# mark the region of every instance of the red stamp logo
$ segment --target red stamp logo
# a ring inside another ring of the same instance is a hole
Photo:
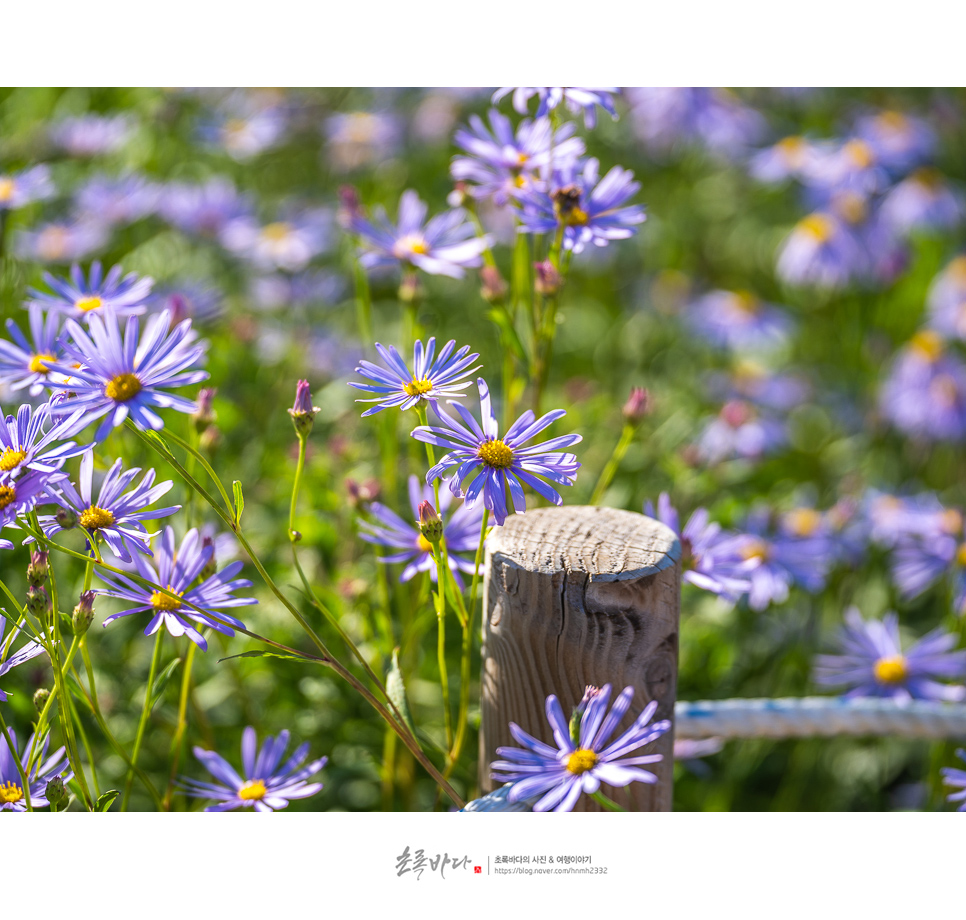
[[[482,872],[482,867],[478,865],[474,866],[474,873],[477,874],[481,874]]]

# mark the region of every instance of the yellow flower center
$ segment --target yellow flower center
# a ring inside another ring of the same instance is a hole
[[[142,389],[142,384],[134,373],[125,373],[112,378],[105,387],[104,393],[108,398],[118,402],[125,402],[135,397]]]
[[[478,450],[478,457],[488,466],[499,469],[503,469],[511,466],[513,462],[513,451],[501,440],[491,440],[483,443]]]
[[[23,789],[11,781],[4,784],[0,784],[0,804],[6,804],[19,802],[23,797]]]
[[[920,354],[920,356],[931,362],[935,361],[942,355],[943,349],[942,339],[937,333],[927,330],[922,330],[914,335],[910,342],[910,346]]]
[[[426,553],[433,554],[433,548],[431,543],[420,533],[417,540],[417,544],[420,550]]]
[[[590,770],[597,764],[598,760],[596,753],[592,750],[580,748],[574,751],[567,759],[567,770],[576,775],[582,774]]]
[[[943,532],[952,535],[958,535],[962,533],[963,529],[963,516],[957,509],[946,509],[940,516],[940,526]]]
[[[966,567],[966,543],[959,545],[956,556],[956,559],[959,565]]]
[[[946,271],[960,284],[966,285],[966,255],[954,258],[950,263]]]
[[[7,472],[13,469],[26,459],[27,453],[22,450],[15,450],[12,448],[6,448],[0,456],[0,472]]]
[[[865,199],[859,194],[852,192],[845,192],[835,197],[835,204],[836,210],[845,220],[854,225],[862,223],[867,218],[868,208]]]
[[[238,790],[238,797],[245,801],[259,801],[265,797],[267,790],[264,781],[260,779],[255,779],[247,782]]]
[[[12,200],[16,188],[14,180],[9,177],[0,177],[0,202],[6,202]]]
[[[16,492],[13,486],[0,485],[0,509],[6,508],[8,506],[16,499]]]
[[[768,558],[768,545],[762,540],[755,539],[750,541],[740,552],[741,557],[747,561],[756,559],[764,561]]]
[[[398,258],[403,259],[413,255],[426,255],[429,251],[429,246],[424,237],[419,234],[409,234],[400,238],[393,246],[393,255]]]
[[[52,362],[56,361],[56,357],[48,353],[41,353],[33,356],[30,361],[28,367],[31,372],[46,375],[49,369],[45,362]]]
[[[881,683],[890,684],[900,684],[908,678],[908,669],[905,657],[900,655],[878,659],[875,663],[874,668],[875,679]]]
[[[942,184],[942,175],[937,169],[929,167],[925,167],[917,170],[913,173],[911,178],[921,186],[928,191],[936,191]]]
[[[358,112],[349,114],[347,121],[346,138],[350,143],[367,144],[373,140],[378,124],[376,117],[369,113]]]
[[[827,241],[831,238],[833,231],[833,223],[827,216],[820,214],[811,214],[800,221],[798,226],[801,230],[809,235],[817,242],[822,243]]]
[[[75,308],[85,313],[100,309],[103,305],[103,301],[101,297],[95,295],[79,299],[74,303]]]
[[[873,164],[875,157],[872,148],[864,141],[853,139],[845,144],[844,149],[845,154],[855,167],[862,169],[867,168]]]
[[[750,292],[742,290],[734,293],[732,300],[736,309],[745,314],[750,315],[756,314],[760,308],[760,302],[758,298]]]
[[[789,528],[795,535],[805,537],[810,536],[815,533],[821,523],[821,517],[820,513],[813,509],[807,508],[801,508],[794,510],[788,514],[786,520]]]
[[[802,161],[803,155],[806,149],[806,145],[804,139],[799,136],[789,136],[778,142],[777,147],[790,165],[799,165]]]
[[[403,389],[406,394],[410,396],[421,396],[431,391],[434,385],[427,378],[419,379],[414,379],[409,383],[404,385]]]
[[[262,231],[262,236],[268,241],[277,243],[283,241],[290,235],[291,229],[290,223],[282,222],[273,222],[264,227]]]
[[[172,597],[166,594],[159,592],[152,593],[150,603],[155,610],[169,612],[177,610],[182,606],[181,602],[182,594],[179,592],[174,592],[170,585],[166,589],[178,595],[176,597]]]
[[[37,239],[37,251],[42,258],[49,260],[60,260],[66,252],[69,239],[69,233],[65,227],[58,225],[53,225],[42,230]]]
[[[93,505],[80,513],[79,520],[82,527],[92,532],[97,530],[114,524],[115,520],[113,513],[111,511],[103,509],[95,505]]]
[[[908,129],[908,120],[904,114],[893,110],[883,112],[875,119],[880,127],[886,130],[898,132]]]

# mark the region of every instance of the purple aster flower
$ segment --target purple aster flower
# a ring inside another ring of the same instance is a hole
[[[453,142],[469,155],[454,157],[450,171],[454,179],[471,183],[469,191],[474,198],[492,198],[497,205],[505,205],[510,199],[539,180],[539,176],[554,168],[578,159],[585,151],[584,140],[573,136],[575,129],[573,124],[562,125],[555,133],[549,119],[523,120],[514,131],[511,121],[495,109],[489,112],[490,130],[478,115],[470,116],[470,128],[458,128]]]
[[[130,273],[122,278],[122,267],[116,264],[105,276],[100,262],[95,260],[91,265],[87,279],[79,265],[75,264],[71,267],[69,280],[56,277],[47,272],[42,277],[52,293],[30,288],[31,299],[27,305],[37,304],[48,312],[63,313],[75,318],[89,318],[106,307],[120,315],[145,313],[145,303],[151,291],[154,279]]]
[[[402,122],[397,116],[383,113],[359,111],[332,115],[325,121],[325,131],[328,138],[328,151],[331,162],[336,171],[346,172],[389,159],[397,152],[402,138]]]
[[[935,151],[937,140],[934,131],[920,118],[896,111],[887,110],[873,115],[864,116],[857,121],[855,132],[857,136],[867,142],[880,162],[891,171],[902,173],[930,159]]]
[[[95,434],[95,441],[102,442],[112,428],[121,425],[129,416],[138,428],[160,430],[165,425],[153,408],[171,408],[191,415],[197,408],[194,401],[165,392],[161,388],[186,386],[208,378],[207,371],[189,369],[203,359],[208,343],[198,343],[189,320],[182,321],[169,335],[170,315],[166,312],[152,318],[139,341],[139,317],[129,315],[122,340],[118,319],[113,311],[91,317],[87,333],[73,319],[68,319],[65,330],[72,340],[64,345],[65,354],[80,364],[79,368],[54,363],[51,368],[71,377],[69,383],[51,382],[50,387],[63,391],[56,408],[58,414],[74,414],[79,407],[85,410],[76,425],[66,433],[72,434],[99,418],[104,417]]]
[[[198,129],[201,139],[212,147],[222,150],[237,161],[244,162],[263,152],[276,147],[283,142],[288,126],[287,111],[282,105],[266,104],[262,100],[247,94],[230,94],[223,111],[215,113],[201,122]]]
[[[951,652],[956,644],[956,637],[939,628],[926,635],[906,651],[902,651],[896,613],[887,613],[882,620],[864,620],[854,605],[846,611],[840,642],[844,655],[816,655],[814,676],[817,683],[825,685],[845,685],[851,687],[844,697],[881,697],[906,702],[916,699],[958,701],[966,700],[966,687],[939,683],[932,678],[966,678],[966,650]]]
[[[50,128],[50,137],[53,143],[72,156],[79,157],[91,157],[116,151],[126,143],[131,133],[132,125],[126,115],[104,116],[88,114],[83,116],[66,118],[57,123]]]
[[[531,189],[520,194],[522,208],[520,232],[555,234],[560,226],[564,228],[563,247],[579,255],[590,241],[599,247],[608,245],[609,241],[628,238],[636,233],[636,226],[647,219],[642,205],[624,205],[641,188],[631,172],[615,165],[603,178],[599,178],[599,161],[593,157],[584,161],[556,165],[546,190]]]
[[[67,459],[82,454],[87,448],[68,441],[53,447],[54,443],[63,439],[64,433],[77,420],[72,417],[43,430],[52,420],[51,404],[45,404],[35,410],[28,404],[23,404],[18,409],[16,417],[0,415],[0,477],[15,478],[28,469],[48,473],[58,472]]]
[[[845,287],[868,274],[868,257],[863,244],[845,223],[829,212],[815,212],[800,220],[783,244],[777,260],[776,272],[783,281],[796,286],[814,286],[833,289]]]
[[[785,412],[807,401],[811,394],[811,387],[805,379],[797,375],[775,373],[754,360],[742,359],[735,366],[733,371],[727,374],[713,372],[707,377],[708,390],[714,400],[727,399],[746,400],[763,407],[781,412]]]
[[[380,561],[388,563],[407,563],[399,580],[405,582],[411,579],[419,572],[428,571],[433,582],[437,582],[437,569],[431,545],[413,522],[418,520],[418,506],[425,501],[434,502],[434,490],[428,485],[420,486],[418,477],[411,476],[409,482],[409,495],[413,517],[408,523],[380,502],[373,502],[368,509],[377,523],[360,521],[360,538],[367,542],[393,548],[398,550],[387,557],[379,557]],[[478,505],[472,508],[462,504],[446,517],[454,498],[448,490],[441,490],[439,514],[445,519],[443,537],[448,555],[448,564],[461,591],[464,584],[458,572],[473,574],[484,509]],[[459,553],[469,553],[468,558]]]
[[[207,650],[207,642],[190,621],[229,636],[235,636],[233,627],[244,628],[243,622],[224,612],[225,609],[256,604],[256,598],[234,596],[233,591],[253,586],[250,580],[233,578],[244,567],[241,561],[234,562],[194,585],[214,556],[214,545],[203,540],[196,529],[189,530],[180,546],[176,549],[174,529],[168,526],[164,531],[158,551],[150,562],[144,555],[135,555],[134,562],[139,574],[153,585],[176,593],[177,599],[134,582],[126,576],[99,570],[97,575],[110,586],[110,590],[98,590],[99,594],[133,603],[132,607],[107,617],[102,624],[106,626],[120,618],[142,613],[151,613],[151,618],[143,634],[153,635],[163,626],[172,637],[186,636],[203,650]]]
[[[49,733],[45,735],[42,743],[38,745],[38,755],[32,769],[29,768],[30,753],[34,746],[34,735],[29,738],[21,756],[16,735],[11,727],[8,737],[0,732],[0,810],[26,812],[26,802],[23,789],[20,784],[22,780],[15,758],[20,760],[22,769],[28,780],[31,808],[40,808],[49,805],[45,793],[48,782],[57,775],[67,784],[73,777],[73,772],[69,767],[64,746],[58,749],[48,757]]]
[[[741,533],[722,541],[721,552],[738,555],[743,561],[736,573],[752,582],[747,599],[752,610],[762,610],[771,604],[783,603],[788,598],[790,587],[795,583],[811,593],[817,593],[824,588],[826,577],[834,559],[832,542],[822,534],[799,535],[782,526],[778,533],[771,533],[768,509],[758,508],[748,515]]]
[[[927,304],[929,312],[929,325],[939,333],[966,341],[966,255],[960,255],[950,261],[932,282],[927,295]]]
[[[45,653],[43,646],[35,641],[28,641],[16,652],[12,652],[12,646],[21,630],[16,625],[4,642],[4,635],[7,621],[4,616],[0,613],[0,678],[14,668]],[[7,696],[0,687],[0,702],[7,702]]]
[[[833,557],[839,559],[856,568],[865,557],[870,537],[869,527],[860,503],[849,498],[842,498],[823,514],[823,528],[834,545]]]
[[[373,398],[356,401],[378,403],[364,412],[362,417],[370,416],[386,408],[398,407],[404,411],[424,403],[434,404],[436,400],[446,397],[462,397],[460,391],[471,385],[470,381],[457,382],[480,368],[470,366],[479,357],[478,353],[469,353],[469,346],[463,346],[454,355],[455,340],[448,341],[436,358],[435,351],[435,337],[431,337],[425,347],[418,339],[414,345],[414,364],[411,372],[393,346],[385,347],[378,343],[374,346],[388,367],[384,368],[363,359],[355,371],[372,382],[368,384],[349,382],[353,388],[376,394]]]
[[[345,281],[339,274],[323,269],[310,269],[295,275],[278,273],[253,277],[250,281],[250,295],[255,307],[266,310],[275,310],[285,307],[308,307],[321,304],[330,305],[340,302],[346,291]]]
[[[13,173],[0,173],[0,211],[7,211],[17,209],[37,201],[48,199],[54,195],[56,190],[51,179],[49,167],[45,165],[39,165]]]
[[[0,341],[0,384],[6,384],[14,392],[28,387],[30,397],[37,397],[44,391],[50,372],[46,362],[54,363],[60,360],[62,356],[59,334],[59,314],[54,310],[45,319],[43,309],[38,303],[28,306],[32,342],[26,338],[12,318],[7,318],[6,327],[14,342]]]
[[[758,152],[749,159],[748,167],[750,175],[762,182],[770,184],[782,183],[792,178],[801,180],[813,169],[816,161],[826,152],[825,145],[801,136],[789,136]]]
[[[41,470],[27,470],[15,479],[8,473],[0,473],[0,529],[8,525],[12,525],[20,515],[25,515],[34,509],[39,502],[46,501],[45,491],[49,483],[65,478],[63,474],[46,472]]]
[[[78,482],[79,492],[67,478],[47,490],[50,498],[77,518],[77,523],[96,539],[103,539],[117,557],[127,562],[132,561],[131,548],[146,555],[152,555],[147,541],[155,535],[147,532],[143,522],[171,515],[180,509],[180,505],[151,510],[147,508],[170,490],[173,484],[170,480],[154,485],[155,470],[149,470],[135,487],[125,492],[140,471],[138,467],[121,472],[122,461],[118,459],[108,471],[101,485],[96,504],[93,499],[92,487],[93,473],[93,449],[88,449],[82,457]],[[58,520],[61,515],[39,517],[39,524],[48,538],[65,528]]]
[[[701,296],[688,307],[686,313],[691,328],[702,338],[716,345],[738,350],[776,348],[786,343],[793,328],[793,323],[781,309],[764,302],[749,292],[716,290]]]
[[[741,400],[731,400],[724,405],[718,414],[706,423],[696,443],[697,457],[705,464],[713,465],[728,459],[736,458],[757,460],[786,444],[787,438],[784,424],[767,412],[760,411],[749,403]]]
[[[644,515],[655,517],[675,532],[680,539],[682,550],[682,580],[722,597],[726,601],[733,603],[750,589],[750,582],[737,571],[744,560],[733,551],[722,552],[720,548],[731,535],[724,532],[718,524],[709,522],[708,510],[701,508],[695,510],[682,530],[680,526],[678,512],[670,503],[669,495],[662,492],[659,497],[656,515],[652,502],[647,501],[644,506]]]
[[[890,228],[899,233],[940,231],[952,229],[960,224],[964,215],[964,203],[962,194],[951,186],[937,170],[924,168],[918,170],[895,186],[886,196],[881,206],[880,216]]]
[[[901,349],[882,388],[879,401],[881,413],[905,434],[929,440],[961,441],[966,435],[966,366],[956,357],[946,351],[940,337],[934,332],[923,330],[916,334],[907,346]]]
[[[159,205],[159,211],[164,220],[185,233],[215,239],[230,221],[249,216],[252,208],[249,197],[238,192],[230,181],[222,177],[216,177],[203,184],[169,183],[164,187]]]
[[[963,526],[961,514],[953,509],[944,509],[934,493],[926,493],[913,497],[901,497],[869,489],[863,499],[863,512],[868,525],[870,538],[877,543],[891,548],[906,536],[927,536],[932,537],[946,533],[957,533]]]
[[[718,88],[659,87],[628,89],[627,96],[631,106],[631,121],[636,134],[651,151],[665,153],[678,144],[703,147],[712,153],[730,157],[738,156],[760,140],[766,124],[760,114],[744,105],[731,92]]]
[[[206,807],[205,812],[219,812],[252,807],[261,812],[270,812],[287,807],[291,800],[310,797],[322,789],[322,783],[305,782],[325,766],[328,758],[322,757],[303,766],[309,751],[308,743],[301,745],[283,766],[278,767],[288,745],[290,734],[286,729],[279,733],[277,740],[271,736],[267,737],[259,752],[257,748],[257,738],[254,728],[250,726],[243,731],[242,750],[243,779],[220,754],[196,746],[192,752],[218,782],[206,783],[182,777],[182,784],[189,796],[216,799],[218,804]]]
[[[204,284],[192,281],[176,281],[155,289],[146,301],[147,309],[153,313],[170,312],[171,324],[175,326],[187,319],[191,319],[194,323],[211,323],[221,316],[224,306],[224,298],[220,291]]]
[[[157,208],[161,192],[160,186],[147,180],[144,176],[133,174],[115,178],[102,175],[91,177],[75,194],[75,206],[81,216],[112,226],[126,226],[153,214]]]
[[[279,269],[290,271],[301,271],[314,258],[327,250],[331,244],[334,221],[332,213],[324,208],[298,209],[293,206],[285,209],[279,219],[263,226],[252,217],[239,217],[227,223],[220,233],[220,240],[228,251],[251,262],[258,270],[269,271]]]
[[[441,274],[462,279],[466,268],[482,266],[481,254],[490,244],[489,236],[475,237],[476,231],[463,209],[457,208],[435,216],[426,224],[427,207],[411,189],[401,195],[397,225],[393,226],[382,207],[375,208],[372,222],[355,213],[350,222],[351,230],[359,236],[364,246],[359,261],[368,270],[399,264],[409,264],[430,274]]]
[[[558,452],[558,448],[571,446],[583,440],[578,434],[562,436],[524,448],[524,444],[567,413],[563,410],[554,410],[536,420],[533,412],[528,410],[500,437],[497,419],[492,409],[488,388],[484,380],[478,377],[477,383],[480,392],[482,427],[464,406],[449,400],[465,424],[459,422],[439,409],[438,403],[431,404],[435,414],[446,427],[418,426],[411,434],[416,439],[439,446],[449,451],[426,475],[427,484],[442,476],[448,470],[455,467],[455,474],[450,481],[450,489],[454,495],[463,494],[466,507],[474,507],[481,499],[485,508],[493,513],[497,525],[502,525],[507,517],[506,490],[509,489],[512,507],[516,514],[525,513],[526,505],[523,483],[556,505],[562,505],[562,497],[542,479],[565,485],[573,485],[579,465],[574,454]]]
[[[495,104],[508,94],[512,93],[513,108],[520,114],[527,114],[529,101],[535,95],[539,101],[536,117],[541,118],[562,103],[575,115],[583,111],[586,128],[593,129],[596,125],[596,110],[598,106],[611,115],[615,121],[618,117],[614,104],[614,97],[620,94],[620,88],[616,87],[502,87],[493,94],[491,102]]]
[[[850,192],[864,196],[869,196],[884,190],[890,182],[889,173],[882,163],[874,147],[860,138],[850,138],[837,145],[831,145],[820,155],[813,158],[803,178],[813,195],[821,202],[827,201],[828,197],[836,193]]]
[[[15,252],[23,259],[43,262],[64,263],[82,260],[105,246],[109,237],[108,229],[100,221],[93,221],[88,218],[77,218],[49,223],[32,230],[19,230],[15,242]]]
[[[510,723],[511,735],[524,748],[499,747],[496,752],[503,760],[491,763],[492,779],[514,783],[508,794],[509,802],[542,796],[533,806],[534,811],[571,811],[582,793],[594,794],[602,783],[620,788],[634,782],[657,783],[657,777],[639,766],[663,760],[660,754],[629,757],[625,756],[654,741],[670,729],[670,721],[664,720],[648,725],[658,706],[657,701],[651,701],[637,717],[629,728],[608,745],[610,738],[629,709],[634,695],[634,688],[629,686],[620,693],[608,713],[612,685],[606,683],[601,689],[588,688],[579,708],[579,729],[572,730],[555,695],[547,696],[546,713],[553,732],[554,747],[531,736],[514,723]]]
[[[966,811],[966,771],[953,768],[942,768],[941,772],[944,778],[944,784],[951,787],[958,788],[963,791],[951,793],[947,798],[947,802],[961,802],[958,811]],[[966,763],[966,750],[962,749],[958,749],[955,754]]]

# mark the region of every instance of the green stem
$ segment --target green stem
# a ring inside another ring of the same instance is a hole
[[[591,794],[591,798],[598,802],[603,808],[609,811],[620,812],[626,812],[627,809],[619,805],[598,790],[597,792]]]
[[[133,782],[133,769],[137,762],[144,733],[152,709],[154,684],[162,652],[164,635],[166,631],[163,627],[159,627],[157,634],[146,686],[144,702],[132,753],[131,764],[126,776],[121,808],[122,813],[126,811]]]
[[[436,563],[438,576],[437,581],[436,607],[438,631],[437,653],[443,702],[445,733],[447,749],[453,748],[453,733],[450,708],[448,674],[445,651],[445,591],[443,563],[438,544],[433,547],[433,556]]]
[[[301,480],[303,474],[307,445],[307,439],[306,435],[298,432],[299,450],[296,470],[293,483],[290,505],[290,510],[288,530],[289,539],[294,545],[297,541],[294,525]]]
[[[169,780],[162,805],[163,811],[169,811],[179,764],[183,741],[187,726],[187,705],[190,692],[192,667],[197,647],[190,639],[183,669],[178,711],[178,717],[174,739],[172,743],[172,763],[169,775]]]
[[[601,498],[613,479],[625,454],[631,443],[637,426],[625,422],[621,436],[610,458],[601,473],[590,500],[591,505],[598,505]]]

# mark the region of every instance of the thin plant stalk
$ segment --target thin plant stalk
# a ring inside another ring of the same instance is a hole
[[[126,811],[133,782],[133,768],[137,762],[145,730],[153,705],[153,690],[162,651],[165,632],[164,628],[159,628],[157,634],[146,686],[144,702],[132,753],[131,764],[127,772],[121,807],[122,812]]]

